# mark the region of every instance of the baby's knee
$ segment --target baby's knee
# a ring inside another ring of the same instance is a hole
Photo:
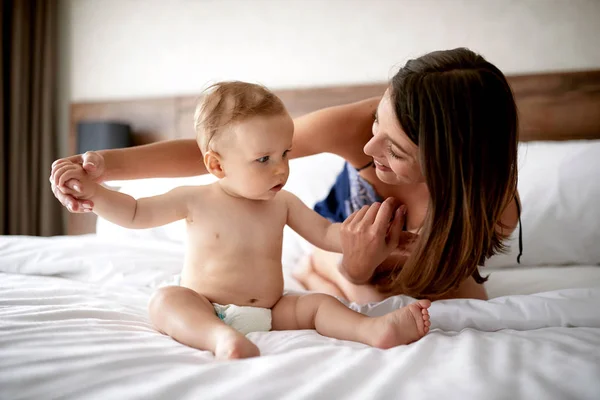
[[[149,301],[148,305],[150,317],[152,321],[156,324],[156,322],[159,318],[158,317],[163,313],[165,308],[173,301],[177,294],[179,287],[173,286],[169,286],[160,288],[153,293]]]

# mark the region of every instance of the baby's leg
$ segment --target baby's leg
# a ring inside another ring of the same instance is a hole
[[[427,309],[431,303],[427,300],[421,300],[402,308],[393,311],[381,317],[371,318],[349,309],[336,299],[330,296],[321,294],[310,294],[299,296],[285,296],[273,307],[273,330],[315,329],[322,335],[344,340],[356,341],[380,348],[388,348],[413,342],[419,339],[427,333],[430,325],[429,316]]]
[[[356,285],[347,280],[341,273],[338,268],[342,255],[338,253],[327,252],[314,246],[313,252],[301,262],[293,271],[293,277],[297,280],[307,289],[314,292],[329,294],[333,296],[344,298],[356,303],[363,304],[371,302],[376,302],[384,300],[385,296],[380,293],[371,285]]]
[[[162,332],[170,336],[179,342],[198,349],[212,351],[218,359],[226,359],[245,358],[259,356],[259,349],[242,334],[225,324],[216,316],[213,305],[203,296],[188,288],[175,286],[170,286],[159,289],[152,297],[149,306],[150,317],[154,325]]]

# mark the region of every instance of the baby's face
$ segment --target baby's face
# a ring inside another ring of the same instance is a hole
[[[288,156],[292,143],[294,125],[290,116],[286,114],[281,116],[265,117],[255,117],[236,124],[232,129],[231,138],[221,152],[222,159],[221,164],[225,174],[222,182],[229,191],[242,197],[255,200],[268,200],[273,198],[283,187],[287,181],[289,174]]]

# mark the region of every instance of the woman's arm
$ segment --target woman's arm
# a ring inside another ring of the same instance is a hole
[[[80,212],[84,203],[77,199],[77,193],[72,189],[76,182],[72,181],[59,185],[60,176],[75,165],[82,165],[95,181],[120,180],[160,177],[192,176],[207,173],[203,163],[201,153],[194,139],[179,139],[122,149],[106,150],[77,155],[57,160],[53,163],[50,180],[53,192],[59,201],[72,212]],[[380,98],[374,98],[354,103],[332,107],[310,113],[294,120],[295,132],[290,157],[295,158],[326,152],[341,156],[354,165],[361,165],[368,161],[368,157],[361,151],[371,134],[372,116]],[[94,204],[88,203],[90,207]]]
[[[194,176],[207,173],[199,147],[194,139],[177,139],[128,148],[101,151],[97,152],[103,156],[105,165],[103,180],[115,180],[136,179],[158,177],[175,177]]]
[[[337,154],[343,157],[356,157],[355,153],[362,154],[362,147],[365,138],[370,136],[373,113],[379,101],[378,97],[354,103],[322,109],[295,119],[294,124],[295,129],[292,150],[289,157],[296,158],[326,152]],[[103,160],[103,170],[101,181],[165,177],[195,176],[207,173],[198,145],[194,139],[178,139],[121,149],[102,150],[97,152]],[[79,155],[63,159],[75,163],[84,164],[83,156]]]
[[[290,154],[290,158],[297,158],[324,152],[328,152],[341,156],[353,165],[363,165],[371,159],[363,153],[363,147],[371,137],[372,131],[373,115],[381,98],[378,97],[344,105],[331,107],[316,111],[295,119],[294,124],[295,129],[292,150]]]

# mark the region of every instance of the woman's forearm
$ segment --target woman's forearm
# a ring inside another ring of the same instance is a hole
[[[198,145],[194,139],[180,139],[158,142],[152,144],[121,149],[105,150],[97,152],[104,156],[105,164],[104,181],[115,180],[137,179],[157,177],[179,177],[200,175],[207,173]]]
[[[353,260],[346,256],[343,256],[341,261],[338,267],[338,271],[350,282],[355,285],[360,285],[367,284],[376,269],[377,265],[371,266],[367,266],[360,264],[358,264]]]

